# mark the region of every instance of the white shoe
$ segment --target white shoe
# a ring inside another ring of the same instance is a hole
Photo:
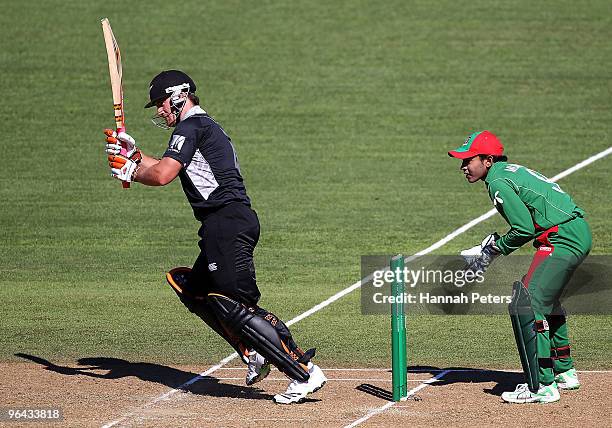
[[[249,361],[247,367],[247,372],[245,381],[248,386],[252,385],[262,380],[267,377],[270,372],[270,364],[266,361],[264,357],[259,354],[254,350],[249,350],[249,355],[248,357]]]
[[[557,384],[559,389],[566,390],[575,390],[579,388],[581,384],[578,379],[576,370],[573,368],[561,373],[557,374],[555,377],[555,381]]]
[[[294,380],[289,384],[285,393],[274,395],[274,402],[278,404],[285,404],[300,403],[305,401],[307,395],[316,392],[325,385],[327,379],[320,368],[312,363],[308,362],[308,371],[310,376],[308,382],[301,382]]]
[[[504,392],[501,397],[504,401],[512,403],[549,403],[558,401],[560,398],[560,394],[557,386],[554,382],[550,385],[544,385],[540,384],[537,392],[531,392],[526,383],[517,385],[515,391],[511,392]]]

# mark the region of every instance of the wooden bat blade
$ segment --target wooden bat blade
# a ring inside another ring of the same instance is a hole
[[[111,28],[110,24],[107,18],[101,20],[103,31],[107,54],[114,108],[115,120],[117,129],[124,129],[124,113],[122,79],[122,71],[120,50]]]
[[[113,100],[114,115],[117,133],[125,130],[124,107],[123,99],[122,76],[121,53],[117,42],[107,17],[101,20],[107,54],[110,78]],[[130,182],[122,182],[123,188],[130,188]],[[121,154],[125,155],[128,152],[122,147]]]

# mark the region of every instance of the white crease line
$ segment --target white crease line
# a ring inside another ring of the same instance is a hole
[[[336,371],[372,371],[391,372],[391,368],[365,368],[367,367],[361,368],[333,368],[325,367],[325,372]],[[245,371],[244,365],[239,367],[223,367],[218,370],[222,370],[220,371],[227,370],[234,370]],[[422,371],[427,371],[426,369]],[[441,371],[443,370],[438,370]]]
[[[414,371],[409,371],[408,374],[435,373],[445,372],[450,373],[490,373],[494,372],[513,373],[522,373],[522,370],[510,369],[481,369],[475,368],[473,369],[438,369]],[[334,378],[328,377],[327,381],[344,382],[392,382],[392,378]],[[244,376],[238,376],[234,377],[230,376],[225,377],[211,376],[203,376],[197,381],[244,381]],[[597,370],[593,371],[585,370],[577,370],[578,373],[583,373],[606,374],[612,373],[612,370]],[[290,380],[286,377],[272,378],[268,377],[262,382],[287,382]],[[325,373],[336,371],[343,371],[343,369],[325,369]],[[423,382],[423,379],[410,379],[409,377],[408,382]],[[390,372],[390,370],[380,369],[378,371]],[[238,369],[244,371],[244,367]],[[362,371],[369,371],[367,368]],[[224,369],[218,369],[219,372]],[[229,368],[230,370],[235,368]]]
[[[522,373],[522,370],[511,370],[501,369],[497,370],[487,369],[450,369],[446,370],[438,369],[432,369],[431,372],[439,371],[440,373],[434,377],[424,382],[420,385],[409,392],[406,398],[401,401],[406,401],[411,396],[428,385],[440,379],[448,373],[461,372],[473,372],[478,373],[498,371]],[[363,417],[344,427],[345,428],[352,428],[364,422],[376,414],[380,414],[397,403],[395,402],[389,402],[383,406],[369,412]],[[577,373],[601,373],[605,374],[612,373],[612,370],[578,370]],[[404,408],[408,406],[400,406]]]
[[[392,379],[388,378],[327,378],[328,383],[329,382],[392,382]],[[208,381],[206,380],[215,381],[223,380],[230,381],[244,381],[245,377],[216,377],[209,376],[201,378],[200,381]],[[285,377],[281,378],[267,378],[261,381],[264,382],[274,382],[278,381],[289,382],[289,379]],[[407,382],[421,382],[424,380],[414,379],[408,379]]]
[[[522,370],[509,369],[505,368],[493,368],[489,369],[483,368],[448,368],[442,369],[438,368],[424,369],[414,369],[408,368],[408,373],[435,373],[444,371],[457,372],[496,372],[500,371],[505,372],[522,372]],[[360,371],[383,372],[387,372],[391,373],[391,368],[369,368],[365,367],[361,368],[330,368],[326,367],[324,372],[343,371]],[[612,370],[576,370],[580,373],[612,373]],[[244,366],[239,367],[222,367],[218,369],[219,371],[228,370],[246,371]]]
[[[389,402],[384,405],[378,408],[369,411],[366,415],[359,419],[344,427],[345,428],[352,428],[368,420],[373,416],[381,413],[393,406],[397,402]],[[418,386],[410,390],[402,401],[405,401],[419,391],[423,389],[429,385],[437,381],[450,372],[450,370],[446,370],[441,372],[435,376],[423,382]]]
[[[465,232],[479,223],[491,217],[496,213],[496,209],[491,210],[477,218],[472,220],[449,234],[429,247],[404,260],[407,262],[411,261],[421,256],[429,253],[441,247],[459,235]],[[344,296],[359,288],[363,282],[367,282],[372,279],[373,274],[370,274],[348,287],[332,296],[303,313],[288,321],[285,325],[289,326],[317,312]],[[220,361],[218,364],[181,385],[177,389],[173,389],[155,399],[140,408],[146,408],[176,393],[222,367],[229,362],[239,356],[235,353]],[[612,146],[607,149],[597,154],[592,156],[551,178],[552,181],[556,181],[612,153]],[[132,412],[125,415],[120,418],[106,424],[101,428],[109,428],[127,419],[136,413]]]

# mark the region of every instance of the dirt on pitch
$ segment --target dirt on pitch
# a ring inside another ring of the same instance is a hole
[[[271,400],[275,393],[284,391],[288,380],[274,369],[267,379],[253,387],[244,386],[244,367],[223,368],[179,391],[173,390],[210,367],[171,366],[148,363],[131,362],[112,358],[84,358],[78,361],[54,363],[35,356],[22,354],[24,362],[0,364],[0,408],[61,408],[64,420],[44,426],[99,427],[113,422],[117,426],[180,426],[184,427],[307,426],[343,427],[352,423],[390,402],[391,374],[387,369],[327,369],[328,383],[305,403],[288,406],[275,405]],[[517,372],[458,370],[449,373],[418,391],[407,401],[398,403],[364,421],[360,426],[532,426],[534,421],[548,421],[555,426],[610,426],[609,416],[612,412],[612,402],[607,395],[612,379],[612,372],[583,372],[579,374],[583,385],[580,390],[563,392],[561,401],[552,404],[514,405],[502,403],[499,395],[521,381],[521,374]],[[408,373],[408,390],[415,388],[439,373],[439,368],[418,367]],[[13,427],[27,424],[19,423],[0,421],[0,425]]]

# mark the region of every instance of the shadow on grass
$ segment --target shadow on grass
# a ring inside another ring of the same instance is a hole
[[[167,387],[203,396],[272,400],[272,395],[264,393],[261,389],[257,388],[221,383],[218,379],[208,376],[199,379],[190,384],[184,385],[200,374],[178,369],[160,364],[140,362],[132,362],[118,358],[106,357],[94,357],[82,358],[77,361],[78,367],[66,366],[55,364],[40,357],[16,352],[16,356],[41,365],[47,370],[64,375],[73,375],[112,380],[127,377],[135,377],[143,381],[157,383]],[[106,371],[101,374],[97,371]]]
[[[433,377],[447,370],[451,371],[440,379],[430,384],[430,386],[437,387],[458,383],[496,383],[492,388],[484,388],[483,392],[500,397],[504,391],[510,391],[514,390],[517,384],[525,382],[522,372],[512,372],[496,370],[489,370],[459,367],[452,367],[442,368],[431,366],[409,366],[407,369],[408,375],[427,373]],[[355,388],[360,391],[388,401],[393,401],[393,395],[391,390],[387,390],[370,384],[361,384]],[[388,374],[392,375],[390,369]]]

